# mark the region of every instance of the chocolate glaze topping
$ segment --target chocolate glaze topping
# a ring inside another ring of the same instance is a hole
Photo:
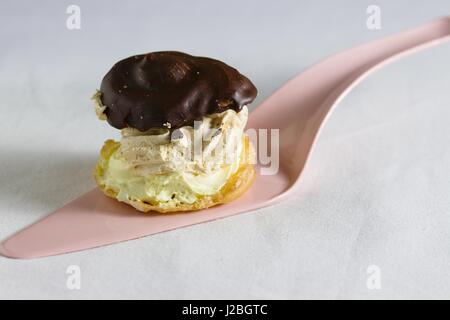
[[[192,124],[194,120],[201,120],[205,115],[222,112],[231,109],[239,112],[244,105],[251,103],[257,95],[257,90],[250,80],[231,67],[220,61],[208,58],[192,56],[181,52],[168,51],[151,53],[129,57],[116,63],[103,79],[100,87],[102,104],[107,107],[104,112],[109,123],[114,127],[119,129],[130,127],[143,131],[156,127],[169,127],[173,129]]]

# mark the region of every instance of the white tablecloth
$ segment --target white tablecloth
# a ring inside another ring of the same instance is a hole
[[[446,44],[395,63],[377,72],[355,88],[339,106],[327,124],[305,170],[301,191],[289,200],[275,206],[226,219],[84,252],[33,260],[12,260],[0,257],[0,298],[362,298],[450,298],[450,45]],[[281,1],[266,3],[259,1],[197,1],[170,3],[163,1],[77,1],[81,9],[81,30],[67,30],[66,25],[66,3],[58,1],[1,1],[0,11],[0,238],[4,238],[94,187],[91,172],[104,139],[119,136],[117,131],[95,117],[89,98],[114,62],[135,53],[170,49],[218,58],[236,67],[254,81],[260,91],[255,106],[286,81],[317,61],[335,52],[427,21],[449,13],[448,1],[376,1],[381,8],[382,26],[381,30],[367,30],[366,25],[366,3],[353,1]],[[66,269],[75,264],[81,269],[81,290],[68,290]],[[367,285],[374,269],[379,276],[379,290]]]

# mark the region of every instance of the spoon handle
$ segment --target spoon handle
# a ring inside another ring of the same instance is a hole
[[[450,39],[450,17],[444,17],[422,26],[383,38],[342,52],[334,55],[311,67],[287,83],[266,100],[250,114],[249,128],[280,129],[279,143],[280,151],[280,165],[292,180],[291,192],[298,184],[299,178],[318,134],[327,117],[339,101],[360,81],[370,72],[376,68],[401,57],[438,44]]]

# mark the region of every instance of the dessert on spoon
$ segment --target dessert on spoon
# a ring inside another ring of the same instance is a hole
[[[104,144],[94,175],[99,188],[107,195],[144,212],[174,212],[198,210],[233,201],[249,189],[255,178],[251,146],[244,130],[248,116],[247,105],[256,98],[257,90],[250,80],[231,67],[220,61],[209,58],[192,56],[181,52],[167,51],[132,56],[116,63],[103,79],[100,90],[93,97],[97,116],[121,131],[122,137],[120,142],[108,140]]]
[[[234,215],[274,204],[309,186],[299,183],[301,174],[318,135],[326,119],[337,104],[356,84],[377,67],[406,55],[450,40],[450,18],[444,17],[419,27],[386,37],[336,54],[313,66],[287,83],[250,113],[247,127],[255,129],[279,129],[279,141],[280,169],[274,175],[261,175],[257,163],[255,181],[247,192],[237,199],[229,203],[189,213],[184,212],[168,214],[162,213],[142,214],[129,205],[104,196],[98,188],[88,192],[40,221],[28,227],[2,242],[0,249],[0,253],[6,256],[16,258],[35,258],[77,251],[137,238]],[[125,127],[120,112],[113,121],[120,127]],[[103,105],[110,103],[105,100],[99,106],[100,115],[110,112]],[[162,125],[169,118],[159,118],[149,126]],[[209,110],[196,119],[202,119],[213,112]],[[143,116],[138,109],[129,113]],[[181,127],[187,123],[172,121]],[[146,126],[139,127],[139,132],[147,130]],[[101,161],[107,161],[108,157],[102,156]],[[104,173],[95,173],[103,179]],[[123,189],[118,188],[118,194]]]

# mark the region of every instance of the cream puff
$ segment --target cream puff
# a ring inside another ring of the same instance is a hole
[[[250,80],[235,69],[218,60],[193,56],[180,52],[166,51],[133,56],[117,62],[103,79],[100,88],[93,97],[96,115],[121,131],[121,141],[107,140],[102,148],[99,160],[93,173],[98,186],[106,195],[128,204],[143,212],[172,212],[198,210],[235,200],[249,189],[255,178],[253,149],[244,131],[248,115],[247,105],[255,99],[257,90]]]

